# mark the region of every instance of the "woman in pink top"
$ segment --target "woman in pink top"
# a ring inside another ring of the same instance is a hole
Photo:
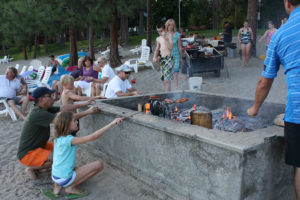
[[[274,25],[272,21],[268,21],[268,26],[269,28],[265,33],[259,40],[258,42],[260,42],[267,37],[266,49],[267,49],[270,42],[271,38],[277,30]]]

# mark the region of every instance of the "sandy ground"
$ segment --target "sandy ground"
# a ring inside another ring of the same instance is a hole
[[[0,151],[1,155],[0,162],[0,179],[2,183],[0,189],[0,199],[22,199],[26,200],[39,199],[47,199],[41,194],[40,189],[44,189],[48,190],[52,188],[52,182],[50,178],[50,171],[46,170],[39,174],[39,179],[33,181],[28,179],[24,172],[24,167],[17,161],[16,154],[20,133],[23,123],[22,121],[13,122],[10,118],[4,116],[0,116]],[[263,68],[263,61],[256,58],[251,58],[249,67],[241,67],[241,62],[239,57],[233,59],[225,58],[226,69],[222,70],[220,78],[214,77],[214,75],[209,73],[203,74],[199,74],[196,76],[202,76],[204,81],[202,88],[203,91],[224,94],[241,97],[253,98],[255,90],[256,84]],[[109,200],[120,199],[124,200],[139,199],[145,200],[160,199],[151,190],[151,188],[130,176],[123,171],[104,162],[105,168],[103,172],[85,183],[81,187],[89,190],[90,195],[83,199],[102,199]],[[158,92],[163,91],[162,83],[159,78],[159,71],[154,70],[150,69],[142,69],[139,73],[131,75],[131,78],[135,78],[137,82],[133,86],[143,93]],[[285,103],[287,88],[285,81],[285,77],[281,68],[267,100],[280,103]],[[100,159],[97,155],[92,154],[79,145],[77,153],[77,162],[79,166],[92,161]],[[11,65],[20,64],[20,70],[23,65],[29,65],[30,61],[20,60],[0,65],[0,74],[4,74],[6,67]],[[188,81],[183,79],[179,79],[179,89],[188,89]],[[264,54],[264,45],[258,45],[258,55]],[[40,57],[39,60],[46,64],[49,57]],[[125,59],[136,56],[131,55],[127,52]]]

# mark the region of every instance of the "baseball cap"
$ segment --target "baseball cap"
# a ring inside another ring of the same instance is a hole
[[[39,87],[37,88],[33,91],[32,96],[35,100],[36,99],[46,94],[51,94],[55,92],[57,90],[52,90],[46,87]]]
[[[131,72],[132,70],[133,69],[129,66],[125,64],[122,65],[116,69],[118,71]]]

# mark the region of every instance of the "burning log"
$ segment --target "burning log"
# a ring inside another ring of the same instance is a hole
[[[189,99],[185,97],[183,98],[179,98],[181,99],[176,100],[176,103],[183,103],[189,100]]]
[[[210,111],[198,110],[192,110],[190,116],[191,114],[191,124],[205,127],[209,129],[212,129],[212,113]]]

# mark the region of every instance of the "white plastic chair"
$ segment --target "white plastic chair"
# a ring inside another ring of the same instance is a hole
[[[23,74],[25,71],[26,73],[27,67],[28,66],[23,66],[22,70],[21,70],[20,74]]]
[[[36,60],[32,60],[30,63],[30,66],[34,66],[33,67],[34,70],[38,70],[38,68],[42,66],[42,62],[40,60],[34,59]]]
[[[142,39],[141,44],[141,46],[136,46],[136,48],[129,50],[131,52],[135,54],[137,54],[141,52],[142,47],[146,46],[147,40],[146,39]]]
[[[141,57],[138,59],[129,59],[129,60],[125,62],[125,64],[133,68],[136,74],[138,71],[138,67],[146,66],[150,66],[154,71],[154,66],[152,62],[149,60],[150,52],[150,47],[146,46],[142,47]]]
[[[51,75],[52,71],[52,67],[46,67],[44,75],[41,81],[43,85],[44,83],[45,85],[45,86],[49,87],[47,84]]]
[[[15,67],[18,71],[20,66],[19,64],[16,64]]]
[[[16,122],[17,118],[14,112],[9,106],[6,99],[1,98],[0,101],[0,105],[2,104],[4,107],[4,109],[1,108],[0,113],[1,115],[4,114],[7,116],[8,113],[14,122],[15,120]]]
[[[47,84],[51,75],[52,71],[52,67],[47,67],[45,70],[44,76],[43,76],[42,80],[38,81],[40,80],[26,80],[26,81],[28,88],[28,92],[31,93],[38,87],[46,87],[50,88],[51,87]],[[44,68],[43,65],[42,67]],[[39,70],[40,68],[41,68],[40,66]],[[42,73],[42,72],[39,72],[41,73]],[[43,70],[40,70],[41,71]]]
[[[40,81],[41,81],[41,79],[43,76],[45,69],[45,68],[46,67],[42,66],[38,68],[37,76],[35,80]]]
[[[28,71],[33,71],[34,69],[34,67],[33,66],[29,66],[27,70]]]
[[[102,52],[99,53],[106,58],[109,58],[110,48],[111,47],[107,47],[107,50],[106,50]],[[119,55],[120,57],[124,57],[124,50],[122,46],[118,45],[118,49]]]
[[[92,82],[90,82],[90,84],[88,88],[87,89],[81,88],[82,90],[82,94],[87,95],[85,96],[91,97],[92,96],[91,92],[92,94],[92,89],[91,91],[92,86]]]
[[[108,83],[104,83],[103,88],[103,90],[101,92],[101,96],[105,96],[106,91],[108,86]]]

